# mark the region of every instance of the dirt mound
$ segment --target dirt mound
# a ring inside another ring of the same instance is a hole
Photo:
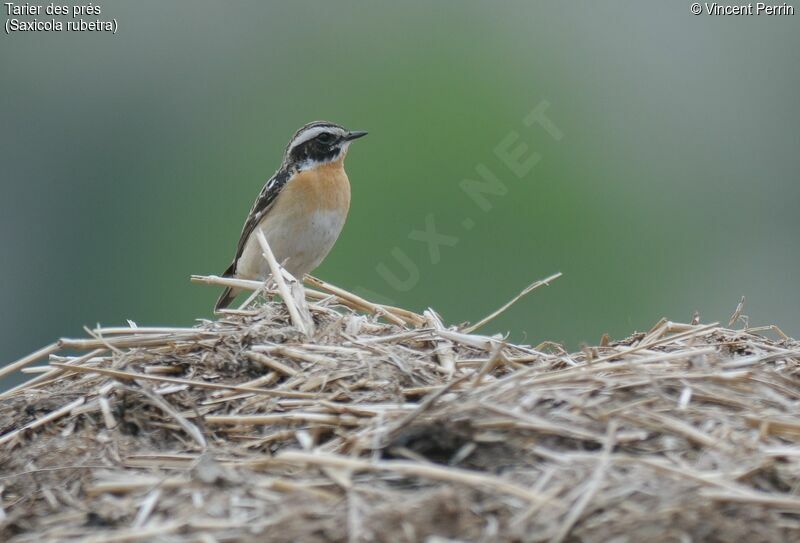
[[[372,303],[313,279],[315,290],[283,285],[284,302],[257,302],[192,328],[99,328],[86,340],[63,340],[8,367],[41,374],[0,397],[0,537],[6,541],[409,541],[454,539],[476,541],[785,541],[800,538],[800,343],[764,329],[731,330],[717,325],[659,323],[647,333],[570,354],[555,345],[525,346],[474,333],[474,327],[445,327],[433,310],[422,314]],[[80,356],[56,356],[61,349],[88,351]],[[48,356],[49,366],[29,367],[35,360]],[[204,277],[214,284],[234,281]],[[237,282],[254,290],[262,285]]]

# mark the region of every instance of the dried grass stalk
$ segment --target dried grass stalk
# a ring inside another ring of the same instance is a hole
[[[371,302],[314,278],[305,278],[314,289],[304,290],[273,262],[280,302],[251,300],[243,307],[192,328],[96,328],[84,339],[62,339],[0,370],[1,377],[48,359],[35,378],[0,395],[0,540],[14,542],[67,541],[402,541],[438,538],[493,541],[719,540],[790,541],[800,533],[800,344],[773,327],[734,330],[711,324],[660,321],[648,331],[571,353],[548,341],[534,347],[474,333],[517,299],[559,274],[532,285],[513,300],[473,326],[447,326],[433,309],[420,314]],[[261,282],[194,276],[196,282],[272,294]],[[87,351],[81,356],[59,356],[66,348]]]

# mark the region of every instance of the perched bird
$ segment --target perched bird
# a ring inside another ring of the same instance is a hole
[[[263,281],[271,274],[255,233],[258,228],[263,232],[277,260],[293,275],[300,280],[319,265],[332,248],[344,225],[350,205],[350,185],[343,163],[351,142],[366,135],[366,131],[350,131],[334,123],[318,121],[305,125],[296,132],[287,145],[280,168],[266,183],[252,207],[243,227],[233,261],[223,276]],[[228,286],[215,304],[215,310],[228,307],[240,292],[236,289]]]

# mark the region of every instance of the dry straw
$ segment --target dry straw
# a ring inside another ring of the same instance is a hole
[[[278,290],[256,282],[214,277],[194,277],[195,282],[246,289],[273,299],[262,304],[256,294],[242,307],[191,328],[96,328],[83,340],[61,340],[0,370],[0,377],[27,368],[37,376],[0,396],[0,540],[19,542],[72,541],[444,541],[786,541],[800,538],[800,345],[775,328],[731,330],[715,324],[660,322],[650,331],[571,354],[550,342],[533,348],[475,332],[509,305],[469,327],[446,326],[434,310],[415,312],[372,302],[311,277],[306,288],[279,268],[272,257]],[[520,296],[557,278],[558,274],[527,288]]]

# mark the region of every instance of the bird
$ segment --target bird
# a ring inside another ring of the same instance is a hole
[[[353,141],[366,135],[367,131],[352,131],[332,122],[314,121],[303,126],[295,132],[285,149],[280,167],[264,186],[255,201],[244,224],[232,262],[222,276],[253,280],[266,280],[271,274],[257,238],[256,231],[261,229],[277,260],[291,274],[302,281],[304,275],[316,269],[331,250],[345,223],[349,211],[351,192],[349,180],[344,168],[344,160]],[[228,286],[221,294],[215,305],[215,312],[228,307],[238,295],[241,290]]]

